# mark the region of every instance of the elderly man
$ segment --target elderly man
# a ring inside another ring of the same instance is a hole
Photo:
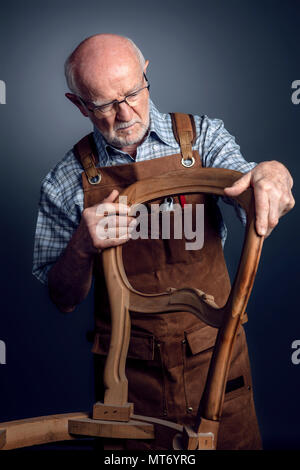
[[[93,348],[98,372],[98,399],[101,399],[101,375],[110,333],[108,300],[101,264],[101,251],[110,246],[124,244],[123,256],[128,278],[135,288],[149,292],[159,292],[169,286],[180,287],[187,284],[213,295],[218,304],[225,303],[230,287],[222,250],[226,235],[226,230],[214,199],[201,196],[179,196],[175,202],[205,202],[205,241],[203,250],[187,252],[179,240],[151,240],[148,244],[143,240],[130,240],[135,221],[128,214],[129,207],[114,202],[122,188],[140,179],[181,168],[179,129],[168,114],[161,114],[149,98],[149,84],[146,75],[148,65],[140,51],[131,40],[116,35],[100,34],[91,37],[82,42],[67,59],[65,67],[66,77],[70,91],[66,96],[94,126],[93,134],[80,141],[43,180],[36,233],[33,272],[41,282],[47,283],[51,298],[62,312],[71,312],[87,295],[95,275],[95,336]],[[126,371],[129,381],[129,401],[135,402],[135,413],[159,417],[185,424],[193,422],[204,384],[216,330],[204,324],[188,312],[175,312],[167,315],[144,315],[132,314],[132,331]],[[278,222],[279,218],[293,207],[292,179],[287,169],[280,162],[247,163],[241,155],[235,140],[225,129],[221,120],[195,116],[191,120],[194,136],[193,148],[197,166],[229,168],[245,173],[233,186],[225,190],[227,197],[236,196],[252,185],[255,196],[257,233],[267,237]],[[233,356],[226,392],[222,422],[220,428],[218,449],[252,449],[261,447],[253,401],[250,371],[244,332],[241,326]],[[104,239],[97,236],[97,225],[103,217],[113,217],[118,231]],[[163,437],[153,443],[151,448],[164,449]],[[99,214],[99,203],[106,204],[107,213]],[[164,203],[172,211],[173,198],[167,198]]]

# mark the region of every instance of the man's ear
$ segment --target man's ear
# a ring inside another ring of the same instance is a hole
[[[149,60],[146,60],[144,68],[144,72],[146,75],[146,71],[149,64]]]
[[[85,117],[87,117],[89,116],[87,111],[85,107],[78,98],[75,94],[69,93],[65,93],[66,98],[70,100],[80,111]]]

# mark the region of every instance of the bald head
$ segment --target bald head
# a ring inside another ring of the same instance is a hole
[[[141,52],[131,40],[125,37],[112,34],[99,34],[90,37],[81,42],[68,58],[65,64],[65,73],[67,82],[71,91],[76,94],[94,101],[99,98],[99,85],[107,89],[110,84],[115,82],[121,76],[134,71],[142,73],[145,65],[145,60]]]

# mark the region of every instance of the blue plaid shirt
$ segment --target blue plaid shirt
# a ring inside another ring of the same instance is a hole
[[[63,251],[79,224],[84,203],[81,179],[82,168],[71,149],[58,164],[47,174],[42,183],[35,237],[33,260],[33,274],[42,282],[46,284],[48,272]],[[171,155],[180,152],[179,146],[173,135],[170,114],[161,114],[150,100],[150,125],[147,137],[138,148],[135,160],[128,154],[113,147],[106,142],[97,128],[94,128],[94,136],[99,155],[99,166],[103,167],[153,159],[159,157]],[[210,119],[206,116],[194,116],[195,122],[197,139],[193,148],[199,151],[204,167],[214,167],[232,169],[245,173],[253,169],[256,164],[252,162],[246,162],[240,152],[240,148],[233,137],[225,129],[222,121],[217,119]],[[220,236],[224,245],[226,239],[227,231],[220,214],[219,215]],[[244,221],[245,216],[238,206],[235,206],[238,216]],[[223,198],[229,203],[234,201]]]

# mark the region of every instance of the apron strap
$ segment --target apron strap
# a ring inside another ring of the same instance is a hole
[[[192,147],[196,139],[196,133],[194,120],[192,115],[181,113],[170,113],[171,117],[174,136],[176,140],[180,146],[182,158],[182,164],[187,167],[194,165],[194,159]]]
[[[100,169],[96,167],[98,160],[98,155],[96,147],[94,141],[92,132],[81,139],[74,147],[74,153],[76,157],[81,164],[84,169],[85,173],[90,184],[94,185],[100,183],[101,179],[101,174]]]
[[[196,133],[194,120],[192,115],[181,113],[170,113],[172,121],[172,125],[174,136],[180,146],[182,158],[182,164],[186,167],[194,166],[193,165],[195,161],[192,148],[196,138]],[[101,170],[95,166],[98,162],[98,152],[93,137],[93,133],[90,133],[81,139],[74,147],[74,154],[82,166],[86,174],[88,182],[93,185],[101,183]],[[201,163],[201,157],[200,159],[200,165]]]

